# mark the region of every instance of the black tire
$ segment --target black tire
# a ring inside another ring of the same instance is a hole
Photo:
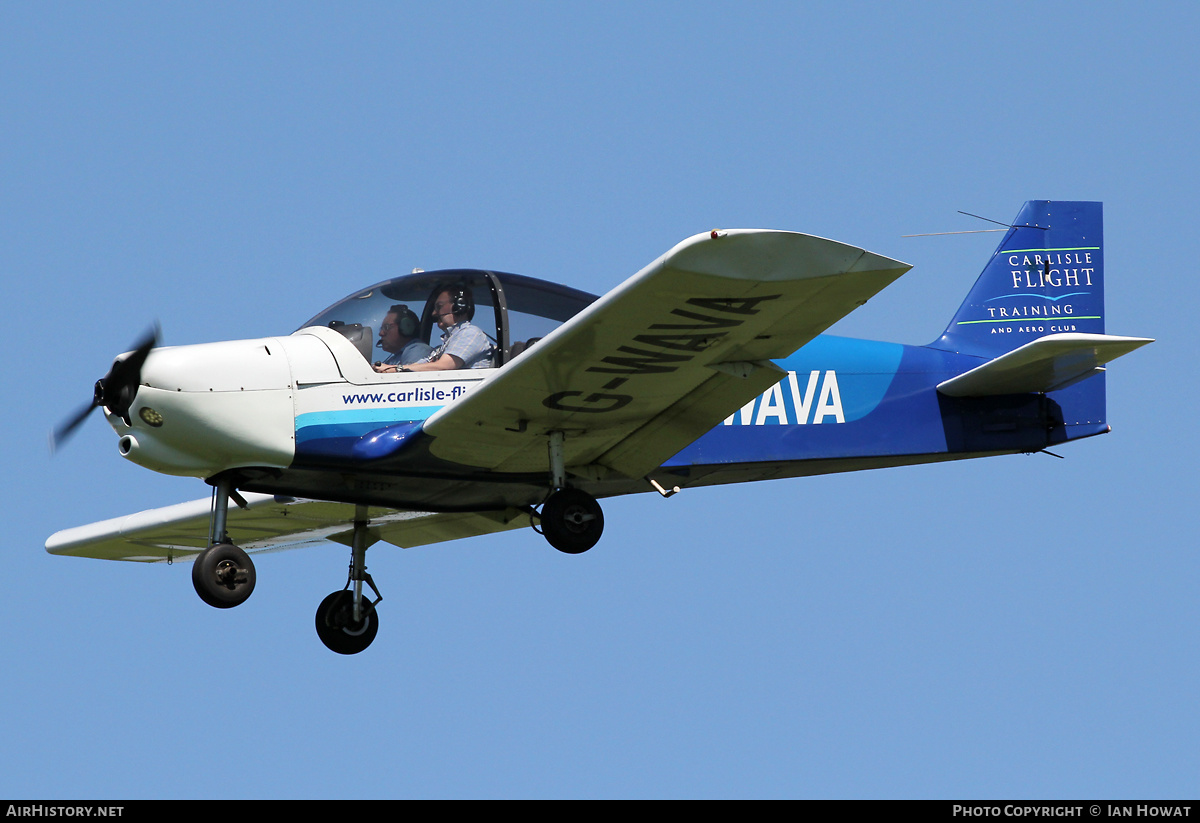
[[[540,518],[543,534],[552,546],[562,552],[570,554],[580,554],[592,548],[600,539],[604,526],[601,507],[591,495],[577,489],[563,489],[552,494],[543,506]]]
[[[193,565],[192,580],[196,592],[205,603],[216,608],[231,608],[239,605],[249,598],[255,588],[256,574],[253,562],[243,550],[231,543],[222,543],[200,552]]]
[[[362,605],[364,612],[363,619],[356,623],[353,618],[353,591],[341,590],[331,594],[322,601],[316,612],[316,631],[323,644],[332,651],[345,655],[356,654],[366,649],[373,642],[378,630],[378,619],[376,610],[368,598],[363,598]]]

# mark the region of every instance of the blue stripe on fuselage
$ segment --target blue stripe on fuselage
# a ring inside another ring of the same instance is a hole
[[[299,415],[295,418],[296,445],[315,440],[360,437],[383,427],[425,420],[441,407],[437,406],[423,407],[352,409],[307,413]]]
[[[295,419],[296,457],[297,461],[334,459],[373,460],[393,455],[408,442],[424,421],[441,406],[422,407],[347,409],[300,414]]]
[[[665,463],[670,468],[690,465],[945,452],[948,446],[935,385],[968,367],[964,360],[980,361],[940,350],[822,335],[791,356],[775,363],[790,372],[781,382]]]

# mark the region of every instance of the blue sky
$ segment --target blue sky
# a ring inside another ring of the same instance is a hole
[[[1195,11],[1179,4],[405,3],[108,4],[8,2],[0,6],[0,251],[8,395],[3,408],[8,590],[4,603],[0,795],[32,797],[1194,797],[1199,770],[1198,562],[1190,504],[1197,455],[1193,239],[1197,214]],[[1063,459],[1021,456],[618,499],[606,504],[606,536],[587,556],[565,557],[526,530],[424,549],[373,548],[368,565],[385,598],[377,642],[354,659],[329,654],[312,631],[316,604],[345,580],[343,548],[262,556],[254,598],[229,613],[208,608],[193,594],[187,569],[49,557],[41,545],[57,529],[207,495],[201,481],[158,476],[124,461],[98,414],[52,459],[44,433],[90,398],[92,382],[155,319],[169,345],[281,334],[356,288],[414,268],[491,267],[605,292],[686,236],[715,227],[773,227],[827,236],[910,262],[915,269],[834,329],[855,336],[923,344],[940,334],[998,240],[994,233],[907,239],[905,234],[987,228],[958,209],[1006,221],[1030,198],[1105,201],[1108,332],[1159,339],[1110,368],[1107,436],[1062,447]]]

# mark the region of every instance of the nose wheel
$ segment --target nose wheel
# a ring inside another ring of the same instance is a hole
[[[345,589],[331,594],[323,600],[316,612],[316,631],[323,644],[332,651],[345,655],[356,654],[366,649],[373,641],[378,630],[378,616],[373,604],[366,598],[361,599],[359,616],[355,617],[354,596],[352,591]]]
[[[553,493],[543,505],[540,517],[542,531],[548,542],[559,551],[570,554],[579,554],[587,551],[597,543],[603,531],[603,514],[599,504],[591,495],[578,489],[564,488]]]

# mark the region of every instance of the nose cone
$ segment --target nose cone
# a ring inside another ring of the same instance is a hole
[[[128,425],[118,415],[108,414],[108,421],[121,437],[119,447],[123,456],[140,465],[167,474],[208,477],[226,469],[249,466],[286,467],[294,457],[294,416],[291,372],[283,344],[274,338],[153,349],[141,370],[141,382],[129,408]]]

